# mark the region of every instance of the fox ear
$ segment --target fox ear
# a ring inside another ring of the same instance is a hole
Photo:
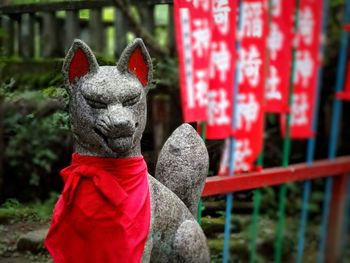
[[[63,65],[62,71],[64,76],[64,80],[67,87],[71,87],[75,80],[87,74],[95,74],[98,70],[98,64],[94,55],[90,48],[81,40],[75,39],[67,54],[65,59]]]
[[[132,74],[137,77],[140,82],[146,89],[147,86],[146,92],[148,89],[149,85],[152,80],[153,76],[153,70],[152,61],[146,47],[141,39],[137,38],[130,44],[123,51],[117,64],[117,69],[123,73],[128,72]]]

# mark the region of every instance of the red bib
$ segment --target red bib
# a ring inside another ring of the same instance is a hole
[[[55,206],[51,226],[45,241],[45,245],[56,263],[83,263],[87,262],[96,263],[104,262],[109,263],[119,262],[137,263],[141,261],[150,226],[150,197],[147,173],[147,166],[142,156],[121,159],[85,156],[74,153],[72,157],[72,164],[60,172],[65,183],[63,192]]]

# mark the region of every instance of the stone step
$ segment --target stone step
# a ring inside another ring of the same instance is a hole
[[[37,253],[43,250],[43,242],[46,235],[48,231],[48,227],[44,227],[39,229],[31,231],[21,235],[18,240],[17,243],[17,250],[20,251],[29,251],[33,253]]]

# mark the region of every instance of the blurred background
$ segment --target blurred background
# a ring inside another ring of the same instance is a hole
[[[63,59],[74,38],[81,38],[93,49],[100,65],[114,65],[125,46],[137,36],[143,38],[154,62],[155,79],[148,97],[148,123],[142,139],[142,149],[150,171],[153,175],[158,154],[164,142],[174,129],[183,122],[181,108],[178,74],[178,60],[174,36],[173,8],[171,0],[127,1],[123,0],[79,1],[1,0],[0,5],[0,213],[0,262],[49,262],[49,257],[39,243],[24,237],[33,230],[45,229],[49,221],[53,206],[63,185],[58,172],[69,164],[72,152],[72,136],[69,130],[69,120],[67,112],[68,97],[62,82],[61,70]],[[345,0],[330,0],[325,53],[323,57],[324,74],[323,74],[315,159],[327,159],[328,141],[339,51],[339,45]],[[248,235],[253,205],[252,191],[236,193],[232,221],[232,232],[235,237],[231,242],[232,262],[247,262],[249,253]],[[225,200],[223,195],[203,199],[203,212],[202,225],[208,238],[213,262],[220,262],[222,258]],[[272,260],[278,192],[275,187],[262,188],[260,224],[261,233],[258,238],[258,262],[268,262]],[[288,190],[286,211],[288,228],[285,233],[285,244],[283,248],[283,262],[294,262],[296,241],[301,203],[301,183],[292,183],[287,185]],[[310,225],[307,231],[309,242],[305,252],[305,262],[314,262],[318,239],[317,233],[321,218],[324,182],[320,179],[314,181],[309,207]],[[275,114],[268,114],[266,118],[264,167],[278,167],[282,161],[282,139],[279,129],[279,117]],[[344,116],[338,138],[338,155],[350,155],[350,121],[346,121],[350,112],[350,103],[344,103],[342,111]],[[210,176],[217,174],[224,144],[224,140],[206,140],[210,157]],[[292,144],[290,164],[305,162],[307,141],[294,140]],[[39,240],[43,232],[39,232]]]

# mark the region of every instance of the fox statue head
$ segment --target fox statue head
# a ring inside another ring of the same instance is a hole
[[[94,55],[88,46],[80,40],[74,41],[66,56],[63,66],[63,72],[65,85],[70,97],[70,104],[69,108],[71,128],[75,138],[75,151],[83,155],[121,158],[141,155],[140,142],[146,123],[146,97],[152,78],[153,71],[151,58],[142,40],[137,39],[125,48],[116,66],[99,66]]]

